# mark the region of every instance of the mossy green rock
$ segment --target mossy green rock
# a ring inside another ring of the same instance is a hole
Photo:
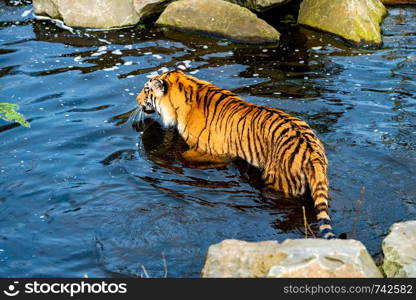
[[[384,253],[383,270],[387,277],[405,277],[416,278],[416,221],[407,221],[393,224],[391,227],[387,236],[383,241],[382,245],[383,255]]]
[[[221,0],[181,0],[170,3],[156,22],[157,25],[166,26],[172,28],[203,33],[226,38],[239,42],[248,43],[273,43],[279,40],[280,34],[271,26],[259,18],[249,10],[234,4]]]
[[[356,44],[376,46],[381,44],[382,40],[380,24],[387,12],[383,4],[378,0],[304,0],[301,4],[298,19],[298,23],[337,35]]]

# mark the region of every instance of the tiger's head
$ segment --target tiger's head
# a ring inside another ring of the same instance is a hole
[[[146,82],[142,90],[137,97],[138,104],[145,113],[150,114],[154,113],[157,109],[158,103],[159,105],[159,100],[163,97],[166,91],[166,84],[162,79],[153,78]]]
[[[160,115],[164,125],[167,126],[176,126],[184,114],[188,113],[191,108],[190,104],[186,100],[186,96],[182,89],[186,85],[188,76],[179,70],[174,70],[163,73],[152,78],[146,82],[143,88],[138,95],[136,99],[141,110],[147,114],[151,114],[156,112]]]

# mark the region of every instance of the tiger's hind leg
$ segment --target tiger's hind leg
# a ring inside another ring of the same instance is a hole
[[[182,156],[186,162],[191,164],[194,167],[201,169],[216,168],[226,166],[230,161],[229,157],[223,156],[219,156],[211,155],[194,149],[190,149],[182,153]]]

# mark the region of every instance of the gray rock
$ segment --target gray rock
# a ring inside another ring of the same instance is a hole
[[[247,9],[231,3],[221,0],[181,0],[170,3],[156,22],[156,24],[176,29],[203,33],[228,38],[235,41],[246,43],[270,43],[279,41],[280,34],[271,26],[264,21],[260,19],[253,13]]]
[[[149,17],[160,13],[165,9],[167,5],[176,0],[133,0],[134,7],[139,17],[140,21],[141,21]]]
[[[258,12],[263,12],[278,6],[288,3],[293,0],[225,0],[232,3],[237,4],[243,7],[245,7],[253,11]]]
[[[274,265],[285,258],[288,255],[280,251],[280,245],[275,241],[268,241],[253,243],[237,240],[225,240],[217,244],[209,246],[209,248],[204,267],[202,270],[202,277],[218,277],[225,278],[229,277],[252,278],[265,277],[269,271],[270,267]]]
[[[378,0],[304,0],[301,4],[298,19],[298,23],[331,33],[358,44],[379,45],[382,43],[380,24],[382,20],[387,13],[387,11],[383,4]]]
[[[298,239],[296,240],[287,240],[281,244],[281,251],[287,252],[287,257],[273,266],[272,266],[266,277],[286,277],[295,278],[299,277],[314,278],[350,278],[373,277],[383,277],[362,243],[355,240],[334,240],[312,239]]]
[[[289,239],[280,244],[275,241],[267,241],[255,243],[236,240],[225,240],[209,248],[204,267],[201,273],[203,277],[241,277],[245,278],[266,277],[376,277],[382,277],[374,262],[361,242],[353,240],[293,239]]]
[[[39,15],[48,16],[55,19],[59,19],[61,18],[56,1],[57,0],[33,0],[33,6],[35,14]]]
[[[33,0],[34,11],[36,15],[48,16],[55,19],[61,19],[67,26],[93,28],[106,28],[121,27],[135,25],[151,15],[160,13],[171,0],[69,0]]]
[[[396,223],[392,225],[387,236],[382,243],[382,248],[384,255],[383,270],[387,277],[405,277],[416,278],[416,221],[408,221],[406,222]]]

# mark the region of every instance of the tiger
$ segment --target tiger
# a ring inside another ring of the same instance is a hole
[[[327,175],[328,162],[323,145],[309,125],[304,121],[281,110],[251,103],[244,100],[231,91],[220,88],[211,83],[186,74],[182,70],[176,69],[157,75],[146,82],[136,98],[138,109],[147,114],[158,113],[165,127],[175,127],[190,148],[181,154],[185,160],[194,163],[208,164],[215,166],[226,164],[234,159],[241,159],[260,170],[262,180],[266,188],[280,193],[287,197],[299,197],[309,191],[315,208],[318,227],[318,236],[327,239],[335,238],[328,212],[329,186]]]

